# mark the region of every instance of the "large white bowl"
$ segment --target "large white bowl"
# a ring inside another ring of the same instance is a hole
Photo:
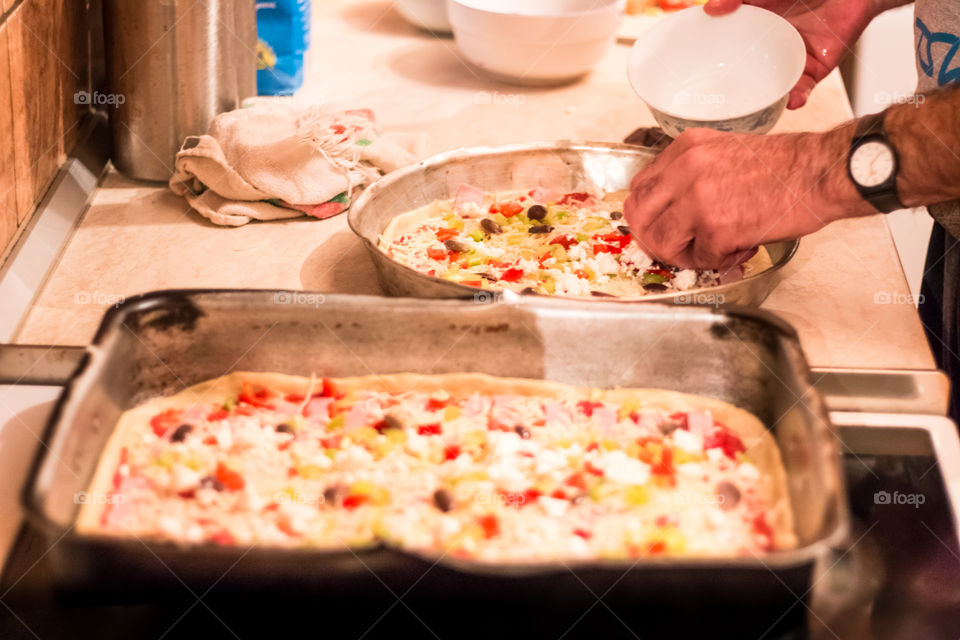
[[[395,7],[402,17],[414,26],[429,31],[437,33],[448,33],[452,30],[447,15],[446,0],[395,0]]]
[[[497,79],[516,84],[533,85],[548,85],[571,81],[589,72],[604,55],[614,41],[625,0],[448,0],[448,15],[458,47],[469,62]]]
[[[744,4],[732,13],[717,17],[708,15],[699,7],[690,8],[669,16],[648,31],[635,43],[628,62],[628,78],[635,91],[647,105],[662,128],[674,137],[687,128],[704,127],[730,131],[764,133],[775,125],[786,104],[790,91],[802,75],[806,57],[805,46],[801,36],[788,21],[769,11]]]

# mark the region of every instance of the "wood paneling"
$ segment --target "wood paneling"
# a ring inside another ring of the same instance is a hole
[[[18,221],[16,199],[14,157],[13,145],[9,143],[13,138],[12,99],[11,100],[9,64],[7,41],[7,29],[5,25],[0,25],[0,255],[3,255],[4,250],[16,233]]]
[[[88,3],[75,0],[23,0],[0,27],[5,34],[1,52],[9,63],[0,67],[0,109],[6,109],[13,117],[5,132],[3,117],[0,113],[0,134],[11,143],[14,190],[14,227],[22,226],[34,211],[67,155],[77,141],[82,120],[89,107],[74,100],[78,91],[88,89],[89,66]],[[0,256],[9,241],[10,214],[8,205],[0,216]],[[0,157],[0,177],[9,180],[3,173],[4,159]]]

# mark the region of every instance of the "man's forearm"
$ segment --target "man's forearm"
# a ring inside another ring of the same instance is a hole
[[[960,121],[957,116],[960,112],[960,87],[954,87],[937,93],[916,96],[912,103],[897,105],[888,109],[884,121],[884,128],[899,154],[899,170],[897,184],[901,200],[905,206],[921,206],[960,199]]]
[[[874,7],[874,15],[878,15],[887,10],[913,3],[913,0],[871,0]]]

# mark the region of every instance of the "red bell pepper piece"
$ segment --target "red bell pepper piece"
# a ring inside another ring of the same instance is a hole
[[[163,437],[168,429],[176,427],[180,424],[182,414],[181,410],[170,408],[156,415],[149,421],[154,433],[159,437]]]
[[[498,206],[499,212],[506,217],[512,217],[524,211],[524,207],[520,204],[515,202],[506,202],[508,203],[503,203]]]
[[[518,268],[510,268],[503,272],[500,278],[501,281],[514,283],[519,281],[523,276],[523,271]]]
[[[237,472],[231,469],[223,462],[219,462],[216,471],[216,478],[223,484],[225,488],[232,490],[242,490],[245,486],[244,478]]]
[[[499,522],[495,514],[489,514],[479,517],[478,523],[482,529],[485,538],[488,539],[492,538],[500,533]]]
[[[579,244],[579,242],[575,237],[568,234],[557,236],[550,240],[549,244],[554,244],[562,246],[566,250],[570,249],[570,247],[574,245]]]
[[[592,416],[595,409],[599,408],[604,406],[603,402],[589,401],[584,400],[577,403],[577,407],[588,417]]]
[[[442,426],[438,423],[434,423],[432,424],[422,425],[418,427],[417,431],[419,435],[440,435],[442,432]]]
[[[353,495],[349,495],[343,499],[342,506],[348,510],[352,510],[364,504],[367,504],[370,500],[369,496],[362,494],[355,494]]]
[[[266,401],[275,395],[266,388],[254,391],[252,383],[245,381],[242,384],[242,391],[238,398],[238,402],[270,410],[273,410],[276,406]]]

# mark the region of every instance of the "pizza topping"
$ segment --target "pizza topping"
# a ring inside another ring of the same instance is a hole
[[[620,222],[623,217],[618,197],[600,197],[584,192],[548,195],[543,189],[520,192],[486,194],[465,202],[462,188],[454,201],[438,201],[405,215],[417,220],[419,226],[380,240],[384,250],[394,259],[428,275],[479,288],[565,296],[634,298],[665,291],[683,291],[697,287],[714,286],[721,282],[721,275],[714,271],[660,269],[634,240],[628,226]],[[500,271],[519,269],[521,274],[503,278]]]
[[[704,410],[669,412],[650,408],[639,398],[625,396],[612,403],[601,392],[552,398],[506,393],[401,390],[393,392],[351,388],[332,381],[279,392],[250,380],[240,391],[241,400],[228,412],[221,401],[192,405],[185,411],[166,409],[145,421],[116,472],[114,492],[125,497],[124,507],[99,518],[108,526],[185,543],[222,539],[224,544],[309,545],[365,545],[381,541],[414,551],[439,551],[484,561],[668,554],[759,553],[776,545],[765,488],[768,477],[749,461],[747,443]],[[215,422],[203,418],[221,410],[228,416]]]
[[[541,221],[545,219],[547,215],[547,209],[543,205],[537,204],[533,204],[527,211],[526,216],[531,220]]]
[[[155,435],[159,437],[163,437],[167,431],[180,423],[180,419],[182,415],[182,411],[175,409],[168,409],[152,417],[150,421],[150,425]]]
[[[737,486],[731,482],[727,481],[721,481],[716,488],[716,492],[719,498],[721,509],[728,511],[736,508],[741,499],[741,493]]]
[[[171,442],[183,442],[189,434],[193,431],[194,427],[192,425],[184,423],[179,426],[172,434],[170,438]]]
[[[488,234],[494,235],[503,233],[502,227],[494,220],[490,218],[483,218],[480,224],[481,228]]]
[[[433,493],[433,503],[436,507],[438,509],[443,512],[448,512],[453,509],[454,501],[453,496],[445,489],[440,488]]]
[[[226,487],[220,480],[213,476],[205,476],[200,480],[199,485],[202,488],[208,488],[218,492],[224,491]]]

